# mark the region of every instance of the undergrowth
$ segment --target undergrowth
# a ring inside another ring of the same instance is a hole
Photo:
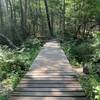
[[[11,50],[13,49],[6,47],[8,46],[1,46],[0,49],[0,100],[7,100],[10,95],[10,94],[14,89],[16,87],[20,80],[23,76],[28,70],[32,62],[38,53],[39,49],[42,45],[42,41],[39,40],[35,38],[30,37],[32,38],[27,39],[19,48],[18,50]]]
[[[91,33],[93,38],[90,38],[86,40],[87,39],[81,40],[75,40],[71,38],[71,39],[66,40],[62,43],[61,44],[63,49],[71,64],[77,67],[83,67],[85,66],[86,67],[85,71],[86,70],[88,69],[89,71],[87,75],[83,75],[83,76],[80,75],[79,79],[81,84],[82,84],[83,89],[84,89],[87,96],[90,100],[100,100],[100,32],[93,32],[95,33]]]

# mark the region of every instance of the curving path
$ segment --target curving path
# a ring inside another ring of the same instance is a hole
[[[60,47],[60,44],[56,41],[50,41],[52,42],[47,42],[44,46],[35,60],[32,65],[29,71],[24,77],[19,84],[9,100],[87,100],[84,92],[76,77],[76,73],[74,72],[65,55],[63,51]]]

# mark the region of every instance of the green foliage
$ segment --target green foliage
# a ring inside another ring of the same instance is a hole
[[[92,64],[92,72],[99,75],[100,77],[100,62],[96,63],[96,62]]]
[[[41,45],[42,40],[41,42],[40,40],[36,38],[34,40],[31,36],[31,38],[26,40],[27,41],[23,44],[27,49],[30,48],[38,46],[37,47],[39,46],[37,45]]]
[[[98,30],[97,32],[93,32],[94,38],[95,36],[95,40],[93,44],[93,45],[95,48],[95,53],[93,58],[93,62],[91,67],[93,72],[99,75],[100,77],[100,32]]]
[[[86,63],[92,60],[93,60],[94,52],[95,54],[95,49],[90,43],[86,42],[81,42],[81,43],[74,41],[70,40],[70,42],[65,41],[67,42],[66,43],[62,45],[65,52],[67,56],[70,61],[70,63],[76,66],[80,66],[81,63]]]
[[[0,0],[0,33],[4,35],[4,37],[0,36],[0,43],[10,45],[13,43],[8,43],[10,39],[16,46],[17,46],[21,45],[18,50],[12,50],[5,46],[0,47],[0,81],[1,81],[7,85],[6,83],[14,85],[10,87],[16,86],[17,82],[19,79],[28,69],[30,65],[32,60],[36,55],[40,46],[42,45],[41,41],[36,38],[34,40],[32,35],[32,37],[29,37],[33,34],[34,34],[34,38],[36,36],[51,36],[47,33],[49,33],[48,28],[48,23],[45,8],[44,0]],[[96,31],[100,29],[100,0],[47,0],[48,14],[50,17],[50,25],[52,26],[52,30],[56,36],[57,37],[63,42],[63,40],[66,40],[63,46],[63,48],[67,56],[70,61],[70,63],[75,65],[80,66],[81,63],[91,63],[90,69],[89,70],[94,73],[99,75],[100,73],[100,62],[99,64],[100,58],[100,31]],[[89,86],[89,91],[87,87],[86,89],[88,95],[88,91],[90,97],[93,93],[93,89],[94,83]],[[90,82],[90,84],[92,80],[95,81],[93,77],[89,77]],[[1,100],[5,99],[1,95],[0,100]],[[97,88],[97,92],[94,93],[98,95],[98,87],[98,85]],[[6,92],[2,92],[4,93],[4,95],[9,93]],[[23,42],[27,37],[27,39],[23,44]],[[94,97],[98,99],[98,96]]]
[[[87,62],[91,59],[94,52],[94,49],[90,44],[86,43],[80,43],[82,44],[75,45],[75,44],[71,46],[71,48],[69,52],[70,52],[71,56],[73,56],[79,63],[83,62]]]
[[[100,86],[95,86],[97,87],[94,87],[95,99],[96,100],[100,100]]]
[[[79,78],[83,88],[84,88],[86,94],[90,100],[100,100],[100,32],[96,31],[98,32],[95,32],[91,33],[93,37],[91,38],[86,39],[88,38],[86,38],[82,40],[82,39],[71,40],[72,38],[66,41],[62,44],[62,46],[66,54],[69,59],[70,63],[77,66],[83,66],[78,64],[80,63],[80,64],[82,63],[87,64],[89,70],[89,74],[84,76],[80,76]]]
[[[85,91],[87,95],[90,99],[91,100],[100,100],[100,87],[99,89],[100,85],[99,83],[100,81],[99,82],[100,79],[98,75],[89,75],[84,77],[83,75],[80,79],[80,81],[83,87],[83,88]]]
[[[0,60],[1,58],[0,63],[0,88],[2,92],[1,94],[0,92],[0,100],[8,100],[5,98],[9,96],[8,95],[12,90],[13,92],[13,90],[19,82],[19,81],[21,78],[26,72],[29,68],[31,63],[32,63],[33,60],[36,56],[41,45],[43,45],[40,43],[42,42],[37,39],[31,38],[29,39],[23,43],[23,45],[18,49],[20,50],[12,50],[7,47],[4,47],[4,46],[0,48]]]
[[[62,44],[62,47],[69,60],[71,64],[77,67],[80,67],[79,61],[78,63],[77,61],[73,55],[72,55],[70,51],[73,44],[73,41],[68,41],[70,42],[66,41],[64,41],[66,42]]]

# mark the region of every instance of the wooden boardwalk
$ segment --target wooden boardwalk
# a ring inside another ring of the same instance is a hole
[[[57,41],[53,41],[51,42],[47,42],[42,49],[32,65],[29,71],[24,77],[11,96],[12,97],[8,100],[87,100],[84,92],[76,77],[76,73],[74,72],[65,55],[63,51],[60,47],[59,43],[55,42]]]

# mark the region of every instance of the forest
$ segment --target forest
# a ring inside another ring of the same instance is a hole
[[[7,100],[11,93],[15,88],[18,84],[21,79],[28,70],[33,61],[39,52],[39,51],[45,42],[51,39],[55,39],[60,42],[61,46],[65,53],[71,65],[75,68],[83,68],[83,71],[84,75],[78,75],[78,78],[87,96],[90,100],[100,100],[100,0],[0,0],[0,100]]]

